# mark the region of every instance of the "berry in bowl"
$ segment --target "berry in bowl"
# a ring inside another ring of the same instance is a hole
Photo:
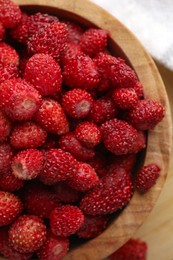
[[[84,259],[102,259],[111,254],[128,240],[143,222],[152,209],[160,193],[166,177],[170,155],[171,141],[171,123],[168,99],[162,81],[152,60],[138,41],[121,23],[102,9],[88,1],[65,2],[60,0],[54,1],[19,0],[14,3],[8,0],[0,1],[0,105],[0,173],[0,253],[7,259]]]

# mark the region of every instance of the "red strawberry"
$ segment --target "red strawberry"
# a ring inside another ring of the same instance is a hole
[[[112,96],[116,106],[121,109],[132,109],[136,105],[138,101],[138,97],[134,89],[130,88],[118,88],[113,92],[113,96]]]
[[[10,137],[10,142],[12,146],[18,149],[35,148],[36,148],[40,146],[45,142],[47,135],[46,131],[45,131],[38,125],[32,122],[26,122],[15,126]]]
[[[143,86],[138,80],[133,87],[133,88],[135,91],[139,99],[142,99],[143,97]]]
[[[29,215],[23,215],[18,218],[11,226],[9,230],[9,241],[11,246],[17,251],[23,253],[31,253],[39,249],[44,243],[46,239],[46,227],[41,219],[35,216]]]
[[[44,99],[41,106],[37,112],[35,116],[35,118],[36,122],[44,128],[48,132],[60,135],[67,133],[69,130],[69,124],[65,114],[60,104],[52,99],[48,98],[46,99]]]
[[[61,202],[66,203],[72,203],[77,202],[79,201],[81,197],[81,193],[78,191],[73,189],[67,185],[63,182],[61,182],[57,183],[57,184],[53,186],[53,189],[56,194]]]
[[[64,21],[64,22],[67,26],[68,31],[68,35],[67,38],[69,42],[76,43],[76,45],[79,41],[84,31],[79,25],[73,22],[69,21]]]
[[[0,64],[3,64],[1,65],[6,66],[10,64],[14,64],[17,67],[19,63],[19,56],[16,51],[13,47],[4,42],[0,42]]]
[[[28,51],[31,53],[43,53],[51,55],[54,59],[59,59],[60,55],[63,51],[64,50],[67,39],[67,27],[64,23],[56,22],[48,24],[43,28],[38,31],[34,34],[32,36],[28,41],[27,46],[28,44]]]
[[[37,177],[41,171],[43,167],[44,159],[43,153],[41,151],[34,149],[26,149],[28,150],[23,150],[17,153],[17,154],[12,160],[12,172],[14,175],[16,177],[22,180],[29,180],[33,179]]]
[[[68,238],[62,237],[58,237],[52,234],[53,233],[48,233],[46,241],[42,247],[38,250],[37,255],[39,260],[62,260],[67,253],[69,249],[69,242]]]
[[[76,127],[75,131],[75,135],[78,140],[84,145],[87,147],[92,148],[97,145],[101,142],[101,133],[99,128],[96,124],[89,122],[82,122]]]
[[[29,254],[24,254],[20,253],[13,249],[14,248],[10,245],[8,237],[8,229],[4,227],[3,227],[1,228],[0,229],[0,240],[2,239],[2,241],[0,241],[0,252],[1,254],[2,252],[3,256],[9,260],[27,260],[31,258],[32,256],[32,254],[28,253]]]
[[[97,88],[100,79],[99,76],[96,66],[90,57],[86,55],[82,54],[72,58],[73,59],[68,59],[64,66],[64,73],[63,73],[65,84],[71,88],[79,88],[87,90],[91,90]]]
[[[66,205],[55,209],[50,213],[50,226],[52,231],[54,235],[66,237],[71,235],[75,233],[80,227],[84,221],[84,216],[82,212],[78,207],[70,205]]]
[[[22,204],[18,197],[13,194],[8,192],[0,191],[0,226],[7,225],[11,224],[21,213],[23,208]]]
[[[129,121],[136,129],[143,130],[148,130],[152,129],[163,119],[164,115],[164,108],[162,104],[154,100],[150,99],[147,99],[143,100],[139,100],[136,106],[130,111],[129,116]]]
[[[30,119],[33,115],[39,108],[41,104],[41,97],[36,89],[29,83],[22,79],[10,79],[12,80],[7,80],[2,83],[0,89],[0,96],[1,104],[2,108],[7,115],[11,118],[15,120],[26,120]]]
[[[52,210],[60,205],[59,199],[57,195],[49,190],[47,188],[43,187],[42,188],[38,186],[38,187],[34,189],[34,186],[30,193],[26,191],[26,195],[24,197],[24,204],[28,214],[36,215],[37,216],[41,218],[48,218],[50,213]]]
[[[93,238],[97,236],[104,231],[107,226],[108,220],[109,219],[105,216],[89,216],[85,215],[84,222],[77,232],[77,236],[80,238],[89,239]]]
[[[19,6],[10,0],[0,0],[0,20],[6,28],[12,28],[14,27],[20,22],[21,18],[21,12]]]
[[[110,76],[110,70],[111,66],[113,66],[117,63],[117,59],[113,56],[109,55],[105,53],[99,53],[93,60],[97,67],[100,77],[100,82],[98,86],[98,90],[102,92],[104,92],[112,88],[112,84]]]
[[[94,157],[95,153],[93,149],[88,148],[82,145],[76,138],[74,133],[72,132],[70,132],[65,135],[62,136],[59,140],[59,144],[62,149],[70,153],[77,159],[82,161],[86,161],[89,160]]]
[[[65,64],[67,64],[70,59],[75,58],[79,55],[83,54],[79,45],[72,42],[67,42],[66,46],[63,53],[61,55],[60,59],[60,63],[62,66],[63,68]]]
[[[116,64],[110,67],[110,75],[113,86],[114,85],[118,87],[125,88],[133,88],[137,81],[137,77],[133,69],[126,64],[125,61],[119,58],[117,58]]]
[[[91,57],[92,57],[99,53],[100,52],[104,51],[106,47],[107,43],[108,32],[105,30],[101,29],[89,28],[83,34],[80,39],[80,41],[79,43],[82,50],[85,53]]]
[[[145,147],[145,139],[141,138],[141,137],[135,128],[134,128],[129,124],[123,120],[116,119],[112,119],[112,120],[107,121],[101,126],[101,130],[104,144],[107,149],[116,155],[119,155],[132,153],[136,153],[140,150]]]
[[[87,214],[95,216],[96,215],[101,215],[110,214],[118,210],[123,208],[126,204],[127,205],[133,193],[133,187],[131,177],[124,169],[121,169],[121,171],[115,171],[110,174],[105,175],[94,188],[86,193],[86,194],[83,198],[80,203],[80,207],[82,211]]]
[[[59,19],[55,16],[50,15],[45,13],[41,13],[39,12],[29,16],[29,35],[30,37],[41,29],[44,29],[47,25],[48,24],[55,23],[59,21]]]
[[[13,155],[13,151],[11,147],[8,143],[1,143],[0,146],[0,174],[2,174],[6,172],[10,169],[11,165],[11,160]]]
[[[24,186],[24,182],[21,180],[17,178],[12,174],[11,170],[7,171],[6,173],[0,174],[0,189],[4,191],[6,191],[13,192],[18,190]]]
[[[115,156],[114,155],[111,159],[110,165],[109,163],[106,167],[106,170],[107,174],[108,174],[116,170],[119,170],[121,168],[125,169],[127,172],[131,173],[135,165],[136,161],[136,154],[126,154],[128,155],[123,155]]]
[[[147,165],[143,167],[142,168],[137,174],[136,181],[135,180],[136,186],[136,187],[141,193],[145,193],[146,192],[155,184],[157,180],[160,175],[159,173],[161,169],[160,168],[159,166],[153,163],[148,165]]]
[[[92,166],[95,170],[99,177],[102,177],[104,174],[104,169],[106,162],[106,160],[105,156],[101,153],[96,153],[94,157],[90,160],[87,163]]]
[[[51,149],[45,152],[45,162],[44,167],[42,171],[39,176],[39,178],[44,184],[48,185],[52,185],[57,183],[57,182],[65,180],[71,176],[73,176],[73,172],[75,171],[75,168],[78,163],[71,154],[60,149]]]
[[[22,16],[20,21],[17,26],[11,29],[10,33],[13,38],[14,39],[21,43],[26,44],[29,36],[30,21],[30,17],[27,14],[23,13],[22,12]]]
[[[107,120],[114,118],[117,114],[117,110],[112,99],[108,98],[101,98],[95,101],[90,113],[88,117],[88,120],[93,122],[97,124],[100,124],[106,121]]]
[[[147,245],[145,242],[135,239],[130,239],[121,247],[114,253],[111,255],[109,259],[112,260],[146,260],[147,249]]]
[[[0,64],[0,84],[6,80],[16,78],[20,77],[19,76],[19,71],[17,67],[15,66],[17,65],[12,64],[4,65]]]
[[[5,29],[3,24],[2,23],[1,21],[0,23],[0,41],[4,38],[5,34]]]
[[[80,89],[76,89],[66,92],[62,99],[62,106],[66,113],[73,118],[83,118],[87,116],[91,109],[93,105],[93,100],[91,96],[87,91]]]
[[[74,176],[65,182],[72,188],[81,191],[86,191],[92,188],[98,183],[99,179],[94,169],[89,164],[85,163],[78,163],[74,172]]]
[[[5,141],[10,134],[11,130],[11,123],[10,121],[5,114],[1,111],[0,112],[0,142],[1,142]]]
[[[40,54],[36,54],[31,57],[26,64],[24,76],[25,80],[29,82],[39,91],[42,96],[45,96],[53,94],[59,92],[61,92],[62,84],[62,76],[60,67],[58,64],[50,55],[41,53]]]

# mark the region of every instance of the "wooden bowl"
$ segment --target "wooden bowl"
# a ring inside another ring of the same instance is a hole
[[[64,259],[67,260],[98,260],[103,259],[119,248],[122,245],[130,238],[144,221],[151,211],[154,206],[161,191],[166,178],[170,156],[172,134],[170,110],[167,95],[162,80],[152,59],[140,43],[129,30],[114,17],[101,8],[87,0],[75,0],[71,1],[57,0],[15,0],[22,8],[22,10],[30,12],[36,12],[40,11],[45,12],[75,21],[85,26],[96,26],[108,30],[111,35],[111,39],[109,40],[109,44],[112,51],[118,53],[118,55],[126,59],[136,72],[139,79],[144,87],[144,94],[145,98],[153,98],[164,104],[166,111],[165,117],[163,120],[153,131],[149,131],[148,136],[148,140],[144,164],[148,164],[153,162],[158,163],[161,167],[161,175],[156,184],[149,192],[144,195],[135,192],[130,202],[120,215],[114,219],[107,229],[99,236],[71,250]]]

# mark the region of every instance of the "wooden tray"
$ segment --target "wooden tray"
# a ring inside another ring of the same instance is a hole
[[[146,152],[145,163],[146,164],[153,162],[158,163],[161,168],[161,175],[156,184],[146,195],[139,195],[136,191],[129,204],[101,235],[70,251],[68,255],[63,259],[68,260],[98,260],[103,259],[109,255],[127,241],[135,232],[144,221],[151,211],[161,191],[166,178],[170,156],[171,146],[172,125],[168,100],[164,85],[156,67],[153,61],[141,44],[127,28],[111,15],[96,5],[87,0],[68,0],[15,0],[13,1],[21,5],[24,10],[35,12],[42,11],[76,21],[86,26],[94,25],[107,30],[111,33],[111,38],[110,43],[111,49],[123,57],[126,57],[129,62],[135,70],[141,82],[144,86],[144,92],[145,98],[153,98],[164,104],[166,111],[164,120],[152,131],[149,131],[148,138],[148,143]]]

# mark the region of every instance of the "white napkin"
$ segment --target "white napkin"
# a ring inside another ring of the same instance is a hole
[[[91,0],[101,6],[116,17],[132,31],[143,44],[148,51],[155,59],[163,64],[170,69],[173,70],[173,0]]]

